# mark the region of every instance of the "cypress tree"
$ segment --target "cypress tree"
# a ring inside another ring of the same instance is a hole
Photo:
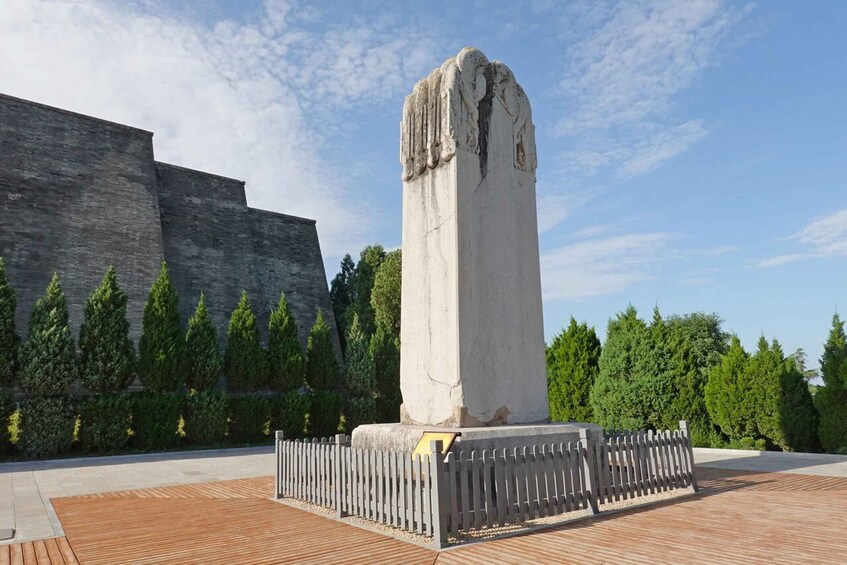
[[[377,419],[381,422],[396,422],[399,418],[399,411],[402,400],[399,377],[400,361],[399,340],[394,337],[391,332],[380,324],[370,341],[369,351],[374,363],[377,395],[376,401]]]
[[[399,339],[401,319],[401,288],[402,258],[400,249],[387,254],[377,269],[371,293],[371,304],[376,325],[385,328],[394,338]]]
[[[369,351],[369,340],[360,327],[358,316],[354,316],[346,341],[345,364],[343,376],[343,383],[353,396],[362,397],[372,397],[375,386],[375,365]]]
[[[721,359],[720,363],[710,369],[707,383],[705,387],[705,401],[711,421],[719,427],[724,434],[733,440],[739,440],[744,437],[752,437],[756,429],[754,412],[750,410],[747,399],[751,387],[748,381],[748,369],[749,357],[737,336],[733,335],[727,352]]]
[[[310,332],[308,340],[305,373],[306,381],[312,389],[333,390],[338,385],[340,370],[332,344],[329,326],[325,323],[322,312],[318,311],[317,319]]]
[[[77,377],[75,343],[68,324],[68,310],[65,296],[61,287],[58,275],[54,272],[45,295],[37,301],[31,314],[28,340],[22,350],[21,385],[24,390],[33,394],[46,395],[66,394],[70,385]]]
[[[229,324],[227,345],[224,358],[224,368],[229,389],[233,391],[255,391],[267,385],[267,366],[266,353],[261,345],[258,324],[250,304],[246,291],[243,291],[238,305],[232,313]]]
[[[0,386],[14,386],[17,376],[20,339],[17,334],[15,326],[15,316],[17,303],[15,290],[9,285],[6,275],[4,259],[0,256]],[[6,432],[2,428],[2,414],[0,414],[0,436]]]
[[[189,320],[186,335],[186,383],[189,389],[196,391],[204,391],[214,388],[220,380],[221,370],[221,362],[216,329],[206,306],[204,294],[201,292],[195,311]]]
[[[89,390],[102,393],[119,391],[127,387],[132,381],[135,368],[135,353],[133,344],[129,336],[129,323],[126,318],[127,294],[119,288],[115,269],[111,265],[107,270],[101,283],[88,299],[79,333],[79,368],[82,384]]]
[[[351,281],[351,285],[353,300],[351,306],[345,313],[344,327],[348,329],[354,314],[358,315],[360,324],[364,332],[369,335],[373,334],[375,330],[375,318],[371,299],[371,295],[377,271],[386,256],[384,249],[381,245],[371,245],[362,250],[361,254]]]
[[[291,313],[284,293],[280,293],[280,298],[276,309],[271,312],[269,323],[268,346],[269,376],[269,383],[271,388],[277,391],[286,391],[299,389],[304,384],[304,360],[297,325]]]
[[[548,385],[548,394],[551,421],[572,421],[591,422],[593,416],[589,399],[591,388],[599,372],[599,361],[601,354],[601,345],[593,327],[589,327],[586,323],[579,324],[571,316],[569,326],[554,337],[552,344],[546,349]]]
[[[353,291],[352,284],[355,271],[355,264],[349,254],[345,254],[340,265],[340,272],[332,279],[330,287],[330,297],[336,322],[343,347],[347,329],[345,323],[347,320],[347,311],[353,302],[355,297]]]
[[[832,320],[832,327],[824,349],[824,353],[821,362],[821,373],[824,383],[815,396],[815,400],[820,412],[819,439],[824,449],[831,453],[842,453],[847,454],[847,337],[844,330],[844,323],[836,313]]]
[[[178,307],[178,297],[170,279],[167,264],[163,262],[158,276],[151,289],[144,309],[142,334],[139,344],[139,358],[138,371],[141,382],[147,389],[155,392],[174,391],[178,389],[184,384],[185,344]]]

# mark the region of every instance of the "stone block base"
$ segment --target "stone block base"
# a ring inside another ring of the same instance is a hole
[[[456,432],[461,434],[454,444],[452,451],[473,449],[478,451],[529,446],[544,443],[562,443],[579,441],[580,429],[587,429],[590,436],[598,440],[602,438],[603,430],[600,426],[590,423],[568,422],[570,423],[551,423],[462,428],[449,428],[433,426],[419,426],[396,423],[363,425],[354,429],[352,435],[352,444],[353,448],[402,452],[412,452],[424,431],[443,432]]]

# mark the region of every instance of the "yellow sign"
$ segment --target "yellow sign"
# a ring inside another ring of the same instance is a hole
[[[430,442],[434,440],[442,440],[442,454],[447,454],[451,448],[455,439],[460,434],[457,432],[433,432],[427,431],[422,433],[421,437],[418,442],[412,453],[413,460],[415,455],[421,455],[421,457],[430,454]]]

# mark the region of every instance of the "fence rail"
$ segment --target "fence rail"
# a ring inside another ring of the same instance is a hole
[[[448,535],[556,515],[581,509],[596,513],[600,505],[679,488],[697,489],[692,450],[686,422],[682,421],[678,431],[618,433],[606,435],[598,442],[582,430],[579,442],[542,444],[513,449],[474,451],[458,450],[443,456],[440,441],[431,442],[429,455],[416,455],[351,448],[349,436],[288,441],[277,431],[276,451],[277,461],[276,498],[288,497],[335,510],[337,517],[356,516],[431,537],[437,547],[446,545]]]

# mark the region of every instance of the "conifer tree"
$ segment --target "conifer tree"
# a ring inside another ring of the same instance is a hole
[[[362,250],[351,283],[353,302],[345,314],[344,328],[349,327],[354,314],[358,315],[360,324],[364,332],[368,335],[375,333],[375,318],[371,299],[371,295],[377,271],[387,255],[381,245],[371,245]]]
[[[77,375],[75,344],[68,323],[68,311],[65,296],[60,284],[58,275],[54,272],[45,295],[37,301],[31,314],[28,340],[22,349],[21,386],[27,392],[42,395],[54,395],[65,394]]]
[[[127,294],[119,288],[115,269],[111,265],[107,270],[101,283],[88,299],[79,333],[79,367],[81,383],[90,391],[103,393],[119,391],[127,387],[133,379],[135,367],[135,353],[133,343],[129,336],[130,327],[126,317]]]
[[[349,254],[345,254],[340,265],[340,272],[332,279],[330,287],[330,297],[336,322],[343,347],[346,334],[348,329],[346,325],[347,319],[347,311],[355,299],[352,285],[355,272],[355,264]]]
[[[601,345],[593,328],[584,323],[579,324],[571,316],[569,326],[554,337],[553,342],[546,350],[548,383],[548,394],[551,421],[564,421],[573,420],[583,422],[591,422],[593,416],[589,399],[591,388],[599,372],[599,361],[601,353]]]
[[[751,410],[747,399],[750,394],[751,385],[748,381],[748,371],[749,355],[744,349],[738,337],[733,334],[728,351],[710,371],[705,389],[705,401],[711,419],[731,440],[739,440],[744,437],[752,437],[756,432],[755,413]]]
[[[312,389],[332,390],[338,385],[340,370],[332,344],[329,326],[325,323],[322,312],[318,311],[317,319],[310,332],[308,340],[305,373],[306,381]]]
[[[844,330],[844,323],[836,313],[832,320],[832,327],[824,349],[824,353],[821,362],[821,373],[824,383],[815,396],[815,400],[820,413],[819,438],[823,447],[827,452],[847,454],[847,337]]]
[[[227,380],[228,388],[233,391],[255,391],[267,385],[267,362],[266,353],[261,344],[257,320],[252,310],[246,291],[243,291],[238,305],[232,313],[229,323],[227,345],[224,358],[224,369]]]
[[[206,305],[204,294],[201,292],[195,311],[189,320],[186,335],[186,383],[189,389],[196,391],[205,391],[214,388],[220,380],[221,370],[221,361],[217,333]]]
[[[343,383],[354,397],[373,397],[375,385],[375,366],[369,351],[369,342],[368,338],[361,329],[357,316],[354,316],[352,324],[348,333],[346,342],[345,365],[343,376]]]
[[[297,325],[291,313],[284,293],[280,293],[280,298],[276,309],[272,311],[269,319],[268,354],[269,383],[271,388],[277,391],[286,391],[299,389],[304,383],[304,367],[305,361],[300,343]]]
[[[396,422],[399,418],[399,410],[402,400],[399,377],[400,369],[400,362],[399,339],[395,338],[390,331],[382,325],[378,325],[377,329],[371,338],[369,348],[371,357],[374,363],[375,371],[377,396],[376,400],[377,418],[379,422]]]
[[[163,262],[157,279],[152,286],[144,309],[142,334],[139,344],[139,360],[138,371],[141,382],[147,389],[155,392],[174,391],[180,388],[184,383],[185,353],[185,344],[178,307],[178,297],[170,279],[167,264]]]
[[[18,368],[18,357],[20,340],[15,327],[15,316],[17,303],[15,291],[8,282],[5,271],[5,264],[2,257],[0,257],[0,387],[14,385],[16,380]],[[0,426],[0,436],[4,431],[1,424]],[[0,414],[0,424],[2,423],[2,414]]]
[[[371,305],[373,310],[376,325],[385,328],[395,339],[399,339],[401,319],[401,288],[402,258],[400,249],[387,254],[377,270],[371,293]]]

